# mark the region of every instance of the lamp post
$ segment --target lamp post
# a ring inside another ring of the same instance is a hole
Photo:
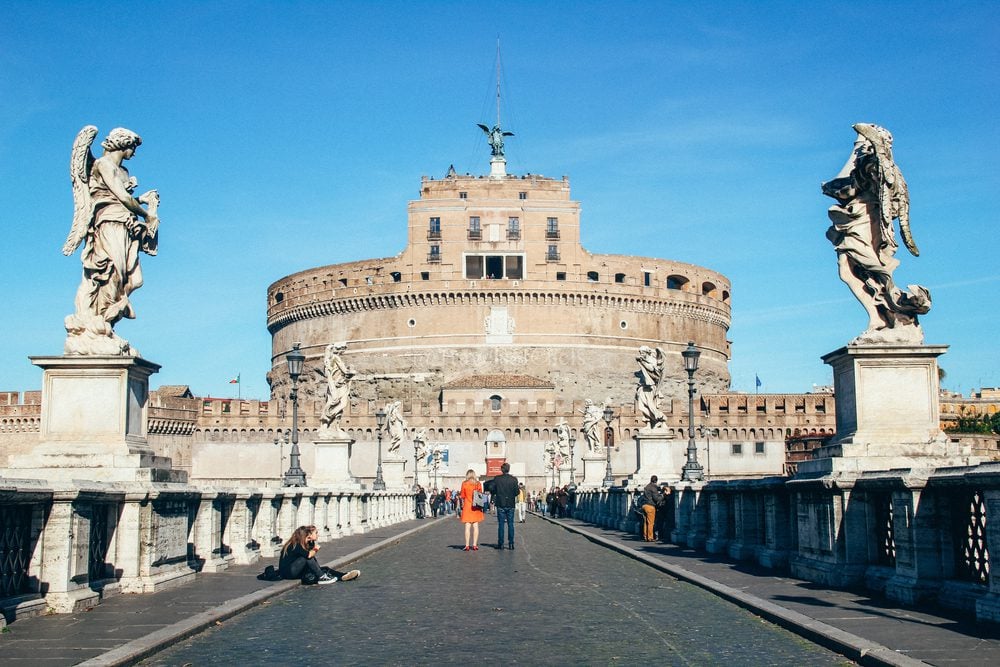
[[[704,426],[699,426],[698,429],[700,437],[706,438],[706,454],[705,475],[706,479],[710,474],[710,444],[712,436],[718,436],[719,432],[717,428],[715,428]]]
[[[693,341],[689,341],[688,346],[681,353],[686,371],[688,375],[689,397],[689,407],[688,414],[689,418],[687,460],[682,469],[682,481],[701,481],[705,478],[702,466],[698,463],[695,443],[694,400],[695,391],[694,384],[694,374],[697,370],[701,352],[696,348]]]
[[[419,486],[417,469],[418,467],[418,452],[416,447],[416,443],[414,441],[414,476],[413,491],[418,491],[420,487]]]
[[[574,452],[576,439],[572,434],[569,438],[570,456],[570,485],[575,487],[575,475],[574,456]]]
[[[440,448],[436,447],[432,450],[434,477],[434,488],[437,489],[438,487],[438,472],[440,465],[441,457],[441,453]]]
[[[288,371],[292,384],[289,396],[292,403],[293,411],[291,437],[290,466],[284,477],[283,486],[302,487],[306,486],[306,476],[300,465],[300,453],[298,445],[297,410],[297,383],[302,371],[305,356],[300,350],[300,343],[294,343],[293,348],[286,356]]]
[[[378,451],[378,455],[376,477],[373,483],[373,490],[380,491],[385,490],[386,486],[383,478],[382,461],[382,431],[385,424],[386,414],[381,407],[376,412]]]
[[[606,423],[604,442],[606,453],[606,472],[602,487],[611,488],[614,484],[611,461],[611,449],[614,444],[614,433],[611,427],[611,423],[614,418],[614,410],[610,406],[606,406],[603,411],[603,417]]]

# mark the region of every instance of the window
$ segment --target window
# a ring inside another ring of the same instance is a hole
[[[470,280],[487,279],[508,279],[519,280],[523,278],[523,271],[524,259],[523,255],[492,255],[466,254],[465,259],[465,278]]]
[[[229,414],[231,411],[231,402],[229,401],[223,401],[221,405],[222,407],[222,413],[225,414]]]
[[[652,282],[652,273],[648,271],[643,271],[643,284],[647,287],[651,286]]]
[[[425,281],[429,280],[429,272],[421,272],[420,277],[421,275],[421,280]]]
[[[467,199],[467,192],[459,192],[459,198],[462,199]]]
[[[763,442],[755,442],[755,454],[764,454],[765,452],[765,443]]]
[[[399,272],[391,272],[391,277],[393,281],[397,283],[401,281],[401,273]]]
[[[428,239],[441,239],[441,226],[440,217],[431,217],[429,221],[428,235]]]
[[[501,407],[502,399],[499,395],[494,395],[490,397],[491,407],[491,411],[500,411]]]
[[[527,199],[527,192],[523,191],[518,193],[519,200],[523,200]]]
[[[558,239],[559,237],[558,219],[554,217],[548,217],[546,225],[546,239]]]
[[[565,281],[566,279],[566,273],[564,272],[557,272],[556,275],[556,280],[559,281]]]
[[[678,275],[672,275],[667,277],[667,288],[674,290],[682,290],[689,281],[686,277]]]
[[[716,297],[716,287],[714,283],[706,281],[702,285],[702,294],[706,296],[712,297]]]
[[[470,216],[469,220],[468,235],[469,239],[481,239],[482,235],[481,231],[480,216]]]
[[[342,287],[346,287],[349,281],[345,278],[340,278],[338,281]]]
[[[441,260],[440,249],[439,245],[434,244],[429,246],[428,262],[439,263]]]
[[[518,217],[509,217],[508,219],[507,236],[508,240],[516,240],[520,239],[520,222]]]
[[[523,279],[523,256],[517,255],[509,255],[505,257],[505,278],[518,280]]]
[[[627,274],[621,273],[616,273],[615,276],[615,283],[621,284],[625,283],[626,275]]]
[[[587,280],[590,282],[599,282],[599,273],[595,271],[588,271],[587,274]]]
[[[284,299],[284,294],[280,291],[275,293],[274,299],[276,304],[281,303],[282,303]]]
[[[559,261],[560,258],[557,245],[549,245],[546,256],[546,261]]]
[[[731,443],[731,455],[738,456],[742,455],[742,443]]]

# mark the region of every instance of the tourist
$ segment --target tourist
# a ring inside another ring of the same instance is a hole
[[[317,527],[310,525],[297,528],[282,548],[279,560],[279,573],[283,579],[300,579],[303,584],[314,584],[323,585],[330,584],[340,581],[350,581],[360,576],[360,570],[355,569],[345,573],[328,568],[321,567],[315,558],[319,550]]]
[[[501,474],[486,483],[486,487],[490,493],[496,508],[496,513],[498,521],[498,533],[497,550],[504,550],[505,524],[507,528],[508,538],[507,544],[510,550],[514,550],[514,515],[515,505],[522,487],[518,482],[517,478],[509,474],[510,465],[507,461],[501,465]]]
[[[665,541],[668,537],[673,528],[673,521],[674,517],[672,504],[669,499],[672,491],[668,483],[663,483],[661,487],[662,502],[657,508],[654,526],[654,538],[660,541]]]
[[[643,539],[646,543],[655,541],[654,534],[654,529],[657,507],[661,505],[663,501],[663,496],[657,483],[658,477],[653,474],[649,483],[643,488],[642,509],[644,514],[643,527]]]
[[[484,519],[484,513],[482,508],[473,506],[474,493],[483,489],[482,485],[478,480],[474,470],[469,469],[466,474],[466,479],[461,485],[459,497],[460,501],[460,512],[457,516],[465,526],[465,544],[464,551],[478,551],[479,525]]]
[[[423,487],[418,485],[418,489],[415,496],[416,504],[416,519],[424,519],[426,516],[426,512],[427,494]]]
[[[448,515],[452,514],[454,510],[454,502],[453,495],[450,488],[446,487],[443,492],[444,498],[444,504],[445,510]]]
[[[552,487],[546,496],[546,503],[548,510],[548,515],[552,518],[556,518],[558,502],[558,496],[556,487]]]
[[[525,487],[523,483],[518,483],[518,492],[515,505],[519,523],[525,523],[527,502],[528,499]]]
[[[568,515],[568,511],[569,495],[566,486],[557,489],[557,509],[559,518],[566,518]]]

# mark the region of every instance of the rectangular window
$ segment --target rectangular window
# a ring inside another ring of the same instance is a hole
[[[517,280],[523,279],[523,257],[519,255],[510,255],[505,257],[506,273],[505,278]]]
[[[462,199],[467,199],[467,192],[459,192],[459,198]]]
[[[440,246],[435,244],[436,245],[430,245],[429,250],[428,258],[428,262],[432,262],[437,263],[441,261],[440,256]]]
[[[421,272],[421,280],[425,281],[429,280],[429,272]]]
[[[735,456],[742,455],[743,452],[742,443],[731,443],[731,454]]]
[[[556,280],[559,281],[565,281],[566,279],[566,273],[564,272],[557,272],[556,275]]]
[[[554,217],[548,217],[546,225],[546,239],[558,239],[559,237],[558,219]]]
[[[615,283],[622,284],[624,284],[626,279],[626,274],[622,273],[616,273],[615,276]]]
[[[556,245],[549,245],[546,256],[546,261],[558,261],[559,257],[558,246]]]
[[[527,199],[527,192],[523,191],[518,193],[519,199],[523,200]]]
[[[481,239],[482,234],[481,231],[480,216],[470,216],[469,220],[468,235],[469,239]]]
[[[755,453],[758,454],[764,454],[765,452],[765,443],[763,442],[755,442]]]
[[[649,287],[652,283],[652,276],[651,272],[645,271],[643,272],[644,280],[644,286]]]
[[[467,255],[465,265],[466,278],[474,280],[480,279],[484,277],[484,260],[483,256],[475,255]]]
[[[431,217],[429,221],[429,231],[432,233],[440,233],[441,229],[441,224],[440,217]]]
[[[520,239],[520,222],[518,217],[509,217],[508,220],[507,236],[508,240],[516,240]]]

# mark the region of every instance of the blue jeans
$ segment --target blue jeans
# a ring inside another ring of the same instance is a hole
[[[514,520],[515,510],[513,507],[509,508],[496,507],[496,511],[498,522],[498,545],[502,546],[504,542],[504,528],[506,523],[509,533],[508,545],[514,546]]]

